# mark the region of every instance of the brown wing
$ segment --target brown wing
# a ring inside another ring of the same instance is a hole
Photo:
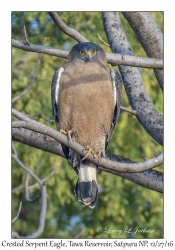
[[[63,71],[64,73],[64,68],[59,68],[55,73],[52,80],[51,89],[51,94],[52,110],[55,121],[57,128],[58,131],[60,131],[59,118],[58,113],[59,99],[59,95],[60,81]],[[69,159],[69,148],[62,144],[61,143],[63,151],[66,158],[67,159]]]
[[[107,147],[109,141],[113,130],[117,122],[119,116],[120,110],[121,101],[122,95],[122,80],[118,72],[114,70],[112,70],[110,71],[111,75],[113,89],[114,99],[114,108],[113,117],[111,125],[111,128],[109,134],[108,134],[106,139],[105,148]]]

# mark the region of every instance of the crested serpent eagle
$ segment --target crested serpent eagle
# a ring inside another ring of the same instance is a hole
[[[118,72],[111,70],[107,67],[106,55],[101,47],[91,42],[85,42],[74,45],[68,56],[68,62],[65,68],[59,68],[55,73],[53,77],[51,91],[52,109],[58,131],[67,135],[69,141],[74,140],[83,146],[89,152],[83,157],[68,147],[62,144],[63,151],[69,163],[77,173],[79,177],[74,191],[80,202],[92,208],[95,207],[98,195],[98,187],[97,174],[96,172],[97,166],[87,159],[88,154],[92,154],[94,158],[97,157],[105,157],[105,150],[108,144],[112,132],[117,121],[120,109],[122,81]]]

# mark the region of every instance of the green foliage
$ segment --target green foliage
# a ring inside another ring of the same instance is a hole
[[[65,159],[53,155],[17,142],[14,142],[20,160],[33,171],[42,179],[48,175],[55,167],[59,162],[61,165],[55,175],[50,178],[47,182],[48,201],[46,219],[46,223],[44,233],[39,237],[44,238],[73,238],[80,232],[82,228],[86,227],[86,232],[80,237],[87,238],[159,238],[163,237],[163,199],[162,195],[156,192],[145,188],[117,176],[103,172],[98,171],[99,189],[99,198],[96,206],[93,210],[88,207],[83,206],[74,195],[73,191],[77,180],[77,176]],[[119,121],[112,135],[107,151],[116,154],[138,161],[148,158],[161,152],[163,148],[153,140],[139,123],[135,116],[121,110]],[[55,48],[70,50],[76,41],[59,30],[46,12],[12,12],[12,37],[17,39],[24,40],[23,33],[23,26],[26,26],[29,42],[37,44],[42,44],[45,36],[45,45]],[[51,109],[50,91],[51,81],[55,70],[59,67],[64,66],[67,60],[47,55],[43,55],[41,61],[36,77],[35,82],[29,92],[24,96],[13,104],[14,108],[22,112],[32,115],[41,112],[43,116],[53,119]],[[109,47],[103,44],[98,38],[96,34],[99,33],[103,40],[107,41],[103,27],[102,17],[100,12],[59,12],[61,18],[66,24],[75,29],[83,35],[90,41],[99,44],[107,52],[111,52]],[[12,97],[17,96],[21,91],[27,87],[31,80],[38,57],[37,53],[28,52],[13,48],[12,51]],[[23,201],[22,209],[18,220],[14,222],[12,229],[22,235],[28,235],[36,231],[38,225],[40,209],[41,204],[39,200],[32,204],[25,201],[25,195],[24,191],[18,191],[12,195],[12,217],[15,217],[21,200]],[[145,85],[147,91],[157,109],[163,114],[162,102],[163,104],[162,94],[152,69],[140,69]],[[131,46],[134,52],[137,56],[145,56],[144,52],[131,28],[121,15],[123,26]],[[25,185],[26,174],[13,159],[12,164],[12,188]],[[138,227],[141,229],[154,230],[154,232],[140,233],[125,233],[125,227]],[[153,12],[152,15],[162,30],[163,28],[163,12]],[[123,89],[122,105],[129,108],[129,103],[124,88]],[[39,191],[39,187],[35,189],[29,190],[31,198],[35,197]],[[35,118],[41,122],[56,129],[55,124],[44,121],[42,118]],[[36,182],[31,178],[30,179],[30,185]],[[114,230],[122,230],[120,235]],[[100,227],[102,228],[100,232],[96,229]]]

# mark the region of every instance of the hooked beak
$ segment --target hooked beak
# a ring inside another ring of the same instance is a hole
[[[91,58],[92,56],[90,52],[87,52],[85,56],[85,61],[91,61]]]

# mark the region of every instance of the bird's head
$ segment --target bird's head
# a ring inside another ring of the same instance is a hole
[[[93,43],[89,42],[83,42],[85,43],[80,43],[75,45],[70,52],[68,58],[69,61],[72,61],[76,59],[82,60],[86,62],[98,61],[106,59],[105,53],[104,53],[103,49],[99,46]]]

